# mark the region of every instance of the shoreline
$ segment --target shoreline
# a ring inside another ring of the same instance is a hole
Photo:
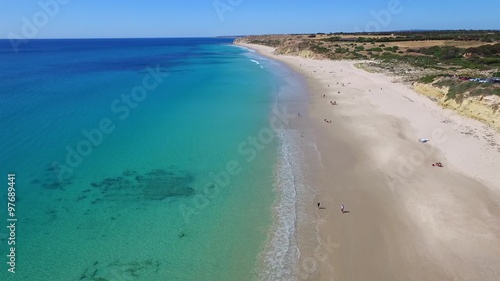
[[[387,76],[365,72],[355,67],[354,62],[304,59],[300,57],[272,55],[274,48],[258,45],[236,44],[255,50],[262,55],[284,63],[307,79],[311,95],[308,103],[309,113],[304,128],[312,128],[312,132],[304,137],[315,142],[319,153],[322,168],[314,170],[309,182],[317,196],[303,211],[315,219],[306,225],[299,223],[297,235],[300,253],[299,265],[295,270],[298,280],[495,280],[500,272],[500,244],[500,161],[500,155],[497,145],[500,141],[500,135],[478,121],[465,118],[449,110],[444,110],[429,99],[418,94],[407,86],[391,82]],[[313,226],[318,230],[318,241],[314,242],[307,230]],[[338,209],[342,203],[350,213],[343,214]],[[432,167],[430,163],[443,162],[444,168]],[[418,142],[418,138],[430,138],[430,142],[423,144]],[[319,200],[325,209],[318,209],[316,205]],[[329,105],[334,99],[339,105]],[[333,120],[327,124],[323,119]]]

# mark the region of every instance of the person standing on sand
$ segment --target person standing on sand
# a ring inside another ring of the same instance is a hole
[[[345,212],[345,208],[343,204],[340,206],[340,207],[342,214]]]

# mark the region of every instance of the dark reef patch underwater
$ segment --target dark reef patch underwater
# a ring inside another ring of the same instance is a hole
[[[172,167],[169,169],[155,169],[143,174],[136,171],[127,170],[123,172],[121,176],[110,178],[105,178],[100,182],[91,184],[92,187],[99,189],[106,200],[119,200],[124,201],[141,199],[152,200],[161,200],[173,197],[185,197],[194,195],[194,189],[190,186],[194,179],[192,175],[188,173],[179,171]]]
[[[126,263],[116,260],[106,265],[97,261],[96,261],[90,266],[85,269],[80,275],[79,280],[96,281],[129,280],[136,280],[141,277],[142,274],[152,272],[156,273],[159,271],[160,263],[157,261],[151,259],[144,261],[139,262],[139,261],[130,262]]]
[[[106,200],[114,201],[119,200],[123,201],[143,199],[148,200],[161,200],[173,197],[183,197],[192,196],[196,191],[190,186],[193,182],[194,178],[192,174],[177,170],[173,165],[167,169],[155,169],[142,174],[137,171],[125,170],[120,176],[105,178],[98,182],[94,182],[90,184],[93,188],[98,188]],[[44,179],[35,179],[31,181],[31,184],[39,185],[45,189],[59,189],[65,192],[65,188],[75,183],[75,178],[70,178],[59,181],[48,170]],[[90,192],[86,188],[83,193]],[[84,199],[83,194],[78,201]]]
[[[92,188],[99,190],[104,199],[111,201],[119,200],[124,201],[143,199],[148,200],[161,200],[173,197],[186,197],[194,195],[195,191],[191,186],[194,180],[194,176],[187,172],[177,170],[173,165],[167,169],[155,169],[141,174],[137,171],[129,170],[125,170],[120,176],[105,178],[98,182],[94,182],[90,184]],[[58,189],[64,191],[66,187],[75,184],[75,178],[68,178],[60,181],[50,173],[52,171],[46,170],[45,179],[33,179],[30,184],[38,185],[46,189],[53,190]],[[84,194],[89,192],[89,189],[85,189],[82,195],[78,197],[78,202],[86,197]]]

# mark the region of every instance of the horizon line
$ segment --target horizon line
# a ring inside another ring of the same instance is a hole
[[[25,39],[27,38],[0,38],[0,40],[62,40],[67,39],[74,40],[97,39],[165,39],[188,38],[231,38],[251,36],[281,35],[299,35],[322,34],[375,34],[405,32],[422,32],[445,31],[487,31],[500,32],[500,29],[406,29],[402,30],[398,30],[378,31],[374,32],[364,31],[347,31],[325,32],[294,33],[277,33],[257,34],[235,35],[223,35],[201,36],[179,36],[141,37],[48,37]]]

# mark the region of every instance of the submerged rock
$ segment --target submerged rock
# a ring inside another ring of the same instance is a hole
[[[143,174],[133,171],[127,170],[122,173],[122,175],[115,178],[106,178],[98,183],[92,183],[91,185],[100,189],[102,194],[107,200],[126,201],[134,201],[138,199],[155,200],[161,200],[172,197],[183,197],[192,196],[195,190],[190,186],[195,179],[191,174],[184,172],[180,172],[172,168],[167,170],[163,169],[155,169]],[[135,176],[135,181],[125,178]],[[96,203],[93,200],[92,204]]]
[[[122,175],[124,176],[128,176],[126,177],[135,175],[138,173],[135,171],[128,170],[124,171]]]
[[[180,196],[190,196],[194,193],[194,189],[188,186],[192,183],[192,177],[173,175],[175,176],[157,176],[149,178],[144,184],[143,188],[142,186],[144,198],[154,200],[161,200],[165,199],[169,197]]]

